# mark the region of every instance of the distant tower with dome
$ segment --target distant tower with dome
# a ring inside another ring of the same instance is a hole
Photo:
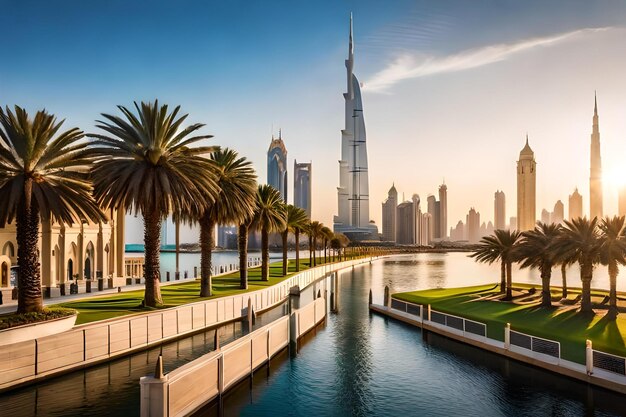
[[[517,164],[517,229],[520,231],[532,230],[535,226],[536,220],[536,162],[534,158],[534,153],[529,145],[528,136],[526,136],[526,143],[520,154]]]

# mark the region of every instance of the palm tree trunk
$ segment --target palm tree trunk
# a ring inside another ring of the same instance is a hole
[[[240,287],[242,289],[248,289],[248,226],[244,224],[239,226],[238,237],[239,263]]]
[[[544,266],[541,271],[542,287],[542,296],[541,307],[551,307],[551,297],[550,288],[551,272],[551,268]]]
[[[617,300],[616,281],[618,273],[618,268],[616,260],[612,260],[609,264],[610,289],[609,298],[609,304],[608,317],[612,319],[616,318],[618,314]]]
[[[308,237],[309,243],[309,268],[312,267],[313,263],[313,242],[312,237],[309,233]]]
[[[327,241],[325,237],[324,242],[324,263],[327,263]]]
[[[582,292],[581,307],[580,311],[585,313],[592,312],[591,297],[591,290],[592,270],[593,266],[589,263],[581,263],[581,270]]]
[[[566,299],[568,294],[567,287],[567,281],[566,272],[567,264],[563,263],[561,266],[562,286],[562,299]]]
[[[506,264],[503,260],[501,263],[501,274],[500,289],[500,293],[504,293],[506,290]]]
[[[288,272],[287,248],[288,233],[288,229],[286,229],[286,230],[282,232],[282,239],[283,253],[282,272],[282,276],[286,276]]]
[[[212,284],[211,280],[212,268],[212,250],[214,246],[214,233],[215,223],[208,212],[200,220],[200,238],[201,260],[201,282],[200,297],[210,297],[212,294]]]
[[[150,307],[155,307],[162,303],[160,288],[160,266],[159,262],[160,252],[160,246],[161,216],[157,208],[155,208],[144,215],[144,236],[145,258],[144,272],[145,276],[145,282],[144,305]]]
[[[20,314],[31,312],[37,312],[43,310],[40,269],[39,261],[37,251],[39,231],[39,214],[36,200],[32,199],[32,180],[28,179],[24,185],[24,195],[18,209],[18,216],[16,222],[16,234],[18,249],[18,264],[19,268],[18,281],[18,304],[17,313]]]
[[[262,281],[269,281],[269,233],[266,228],[262,228],[261,232],[262,240],[262,264],[261,268],[262,276]]]
[[[300,247],[299,242],[299,235],[300,233],[298,228],[296,228],[294,233],[295,237],[296,257],[296,267],[295,271],[298,272],[299,272],[300,268],[299,267],[299,263],[300,259],[299,252]]]
[[[315,267],[317,264],[316,254],[317,244],[317,238],[315,235],[313,238],[313,266]]]
[[[506,287],[506,293],[505,300],[512,300],[512,262],[507,262],[506,265],[507,278]]]

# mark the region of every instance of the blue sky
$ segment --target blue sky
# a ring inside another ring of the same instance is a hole
[[[172,2],[122,1],[0,1],[3,39],[0,63],[0,105],[20,104],[33,111],[43,107],[89,132],[100,112],[115,112],[115,105],[158,98],[190,113],[189,121],[206,123],[205,132],[215,135],[213,143],[235,148],[254,162],[261,180],[265,179],[265,155],[272,131],[282,127],[291,166],[294,160],[313,161],[314,177],[313,215],[329,225],[336,210],[336,188],[345,81],[348,15],[354,12],[356,73],[364,84],[364,105],[369,145],[372,218],[380,225],[380,204],[393,180],[401,193],[418,193],[425,199],[445,177],[449,190],[449,222],[452,226],[474,205],[488,221],[493,215],[493,191],[504,188],[510,215],[514,215],[515,161],[527,130],[538,161],[538,212],[561,198],[564,202],[575,186],[587,197],[588,149],[594,88],[598,90],[604,166],[616,183],[622,159],[616,157],[626,151],[626,30],[626,2],[622,1],[348,1],[186,1]],[[611,212],[616,201],[609,188],[605,202]]]

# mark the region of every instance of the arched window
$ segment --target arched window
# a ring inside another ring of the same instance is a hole
[[[15,251],[12,242],[9,241],[5,243],[5,244],[2,251],[2,254],[11,258],[13,258],[15,255]]]

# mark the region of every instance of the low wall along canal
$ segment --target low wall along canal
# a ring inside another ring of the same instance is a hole
[[[316,280],[338,270],[365,262],[370,262],[370,258],[324,265],[301,272],[277,284],[266,289],[194,303],[154,312],[133,315],[76,326],[72,330],[59,334],[0,347],[0,391],[6,390],[24,384],[106,361],[154,346],[233,321],[242,319],[246,312],[244,308],[250,300],[253,311],[258,312],[267,310],[285,301],[292,287],[304,288]]]

